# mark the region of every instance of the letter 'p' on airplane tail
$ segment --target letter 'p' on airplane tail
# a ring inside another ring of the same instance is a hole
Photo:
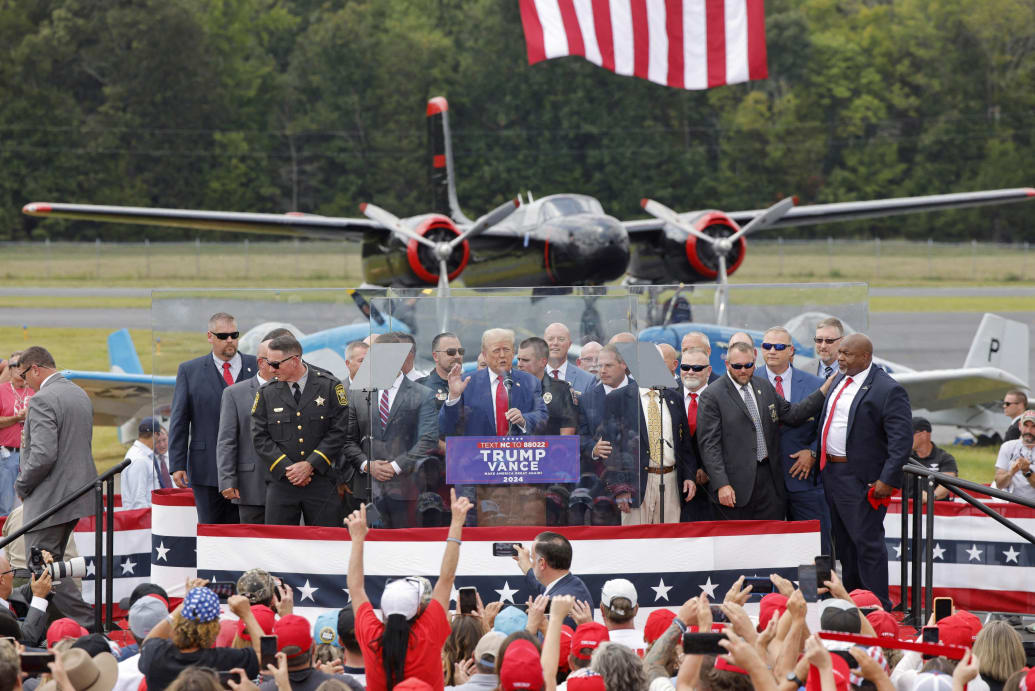
[[[987,312],[983,317],[964,363],[964,368],[997,367],[1015,376],[1023,382],[1029,382],[1029,326],[1021,322],[1010,320]]]

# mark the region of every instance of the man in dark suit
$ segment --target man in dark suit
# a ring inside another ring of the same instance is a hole
[[[584,473],[594,470],[594,464],[609,454],[611,450],[612,435],[606,434],[603,428],[606,397],[614,391],[630,384],[624,360],[615,346],[609,345],[602,348],[597,356],[599,382],[586,391],[580,399],[579,416],[580,452],[581,453]]]
[[[816,419],[814,416],[799,426],[781,425],[779,441],[780,464],[787,493],[787,518],[794,521],[819,520],[821,528],[821,553],[830,555],[830,516],[815,460],[814,449],[817,432]],[[824,380],[792,366],[795,351],[789,332],[782,327],[771,327],[763,336],[762,348],[765,365],[759,374],[770,382],[777,394],[792,403],[797,403],[822,386]]]
[[[864,334],[852,334],[841,339],[838,354],[838,365],[842,375],[833,382],[820,416],[819,464],[832,521],[832,536],[836,554],[842,565],[842,581],[848,590],[863,588],[876,594],[887,611],[891,608],[888,585],[888,562],[883,523],[887,508],[882,503],[901,485],[902,467],[910,455],[913,440],[911,410],[907,393],[890,375],[872,364],[872,343]]]
[[[501,436],[537,434],[545,424],[547,415],[540,382],[533,376],[512,368],[514,353],[514,332],[506,329],[489,329],[482,334],[482,353],[488,366],[463,379],[460,365],[455,365],[448,378],[450,396],[439,412],[440,434],[452,437],[459,423],[463,424],[464,434],[468,436]]]
[[[235,317],[221,311],[211,316],[208,322],[207,340],[211,345],[211,352],[180,364],[176,375],[169,429],[169,459],[174,483],[181,488],[192,487],[200,523],[236,523],[240,520],[237,507],[220,492],[216,452],[222,391],[229,386],[254,377],[257,371],[256,357],[238,352],[239,332]]]
[[[267,474],[255,450],[251,427],[251,410],[257,389],[276,378],[276,372],[268,364],[268,343],[275,337],[291,333],[287,329],[278,328],[265,335],[257,350],[257,375],[228,387],[222,391],[216,452],[220,493],[237,505],[240,522],[248,524],[264,524]]]
[[[553,532],[545,532],[538,534],[530,551],[519,545],[515,545],[518,553],[514,558],[525,578],[525,582],[533,597],[542,594],[553,596],[560,595],[571,595],[578,601],[587,604],[591,611],[595,606],[589,590],[582,579],[570,572],[572,557],[572,546],[564,536]],[[569,616],[564,623],[575,628],[575,623]]]
[[[519,369],[532,375],[540,381],[543,393],[543,399],[548,415],[547,422],[541,433],[545,435],[575,435],[577,424],[577,410],[571,384],[564,379],[551,377],[546,374],[549,349],[546,341],[537,337],[531,337],[521,342],[516,358]]]
[[[691,344],[681,355],[680,372],[682,384],[681,393],[688,423],[689,436],[686,453],[691,454],[697,467],[694,479],[698,488],[691,500],[683,503],[680,520],[686,522],[715,520],[715,512],[707,491],[709,478],[700,461],[701,456],[700,452],[697,420],[701,396],[714,379],[709,359],[709,351]]]
[[[380,512],[384,528],[416,527],[417,495],[429,489],[423,466],[437,447],[438,437],[437,410],[434,391],[413,381],[399,372],[391,388],[372,392],[370,409],[365,403],[365,393],[356,390],[353,395],[360,434],[369,440],[360,446],[369,453],[362,456],[352,484],[353,500],[368,502],[370,498],[367,483],[372,482],[373,502]],[[395,334],[381,334],[374,343],[372,358],[377,358],[377,344],[401,341]]]
[[[697,348],[703,350],[707,358],[710,360],[712,350],[710,341],[708,337],[705,333],[698,331],[690,331],[685,334],[681,340],[681,352],[685,353],[692,348]],[[709,373],[707,383],[710,384],[720,377],[709,366]]]
[[[308,526],[338,526],[342,522],[337,486],[344,458],[354,459],[360,454],[356,445],[359,438],[355,412],[350,406],[343,384],[327,371],[310,366],[301,359],[302,347],[291,334],[275,338],[268,343],[268,365],[277,372],[277,380],[269,383],[256,391],[251,410],[253,439],[256,452],[268,472],[265,523],[272,525],[298,525],[301,517]]]
[[[698,429],[701,458],[710,479],[709,489],[719,517],[726,520],[783,520],[785,515],[785,493],[781,465],[777,463],[779,423],[799,425],[819,412],[828,384],[799,403],[793,404],[778,396],[768,380],[752,377],[754,366],[754,348],[742,342],[730,344],[727,356],[727,374],[711,385],[701,397],[698,415]]]

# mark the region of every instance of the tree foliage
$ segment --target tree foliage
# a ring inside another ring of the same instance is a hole
[[[44,200],[356,216],[358,203],[371,200],[403,216],[424,212],[429,202],[425,101],[440,94],[450,99],[460,198],[470,216],[477,215],[517,193],[580,192],[596,196],[610,213],[622,218],[638,216],[640,197],[651,196],[677,208],[759,208],[789,194],[811,203],[1020,186],[1034,179],[1035,5],[1025,0],[773,0],[766,3],[770,79],[702,92],[679,91],[609,73],[575,57],[528,66],[516,0],[0,0],[0,239],[181,238],[195,232],[35,220],[19,214],[23,203]],[[893,237],[1014,241],[1035,238],[1025,208],[990,207],[974,211],[857,222],[838,232]],[[792,230],[801,235],[827,235],[831,228]]]

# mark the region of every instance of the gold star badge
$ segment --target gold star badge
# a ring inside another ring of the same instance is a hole
[[[325,401],[324,397],[318,396],[317,396],[315,400],[316,405],[319,406],[323,406]]]

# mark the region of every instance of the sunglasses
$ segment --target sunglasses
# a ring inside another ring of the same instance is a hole
[[[278,361],[266,360],[268,365],[275,370],[278,370],[281,365],[289,361],[294,358],[299,357],[299,355],[293,355]]]
[[[752,362],[744,364],[736,364],[730,363],[730,367],[736,370],[749,369],[754,369],[755,363]]]
[[[775,350],[779,352],[783,351],[789,347],[790,347],[790,344],[786,344],[774,343],[762,342],[761,347],[765,350]]]
[[[701,365],[681,364],[680,367],[683,371],[687,371],[700,372],[710,366],[708,365]]]
[[[230,339],[237,340],[240,335],[239,331],[235,331],[233,332],[208,332],[210,333],[220,340],[225,340]]]
[[[1021,404],[1021,401],[1005,401],[1005,400],[1001,402],[1001,406],[1003,407],[1007,407],[1011,405],[1020,404]]]
[[[844,337],[832,338],[825,338],[815,337],[813,341],[817,344],[822,344],[831,345],[842,339]]]
[[[465,353],[465,349],[461,347],[459,348],[449,348],[441,350],[435,351],[438,352],[447,354],[447,356],[452,357],[456,356],[458,354],[462,357]]]
[[[32,369],[35,365],[30,365],[20,372],[18,376],[23,379],[25,378],[26,373]]]

